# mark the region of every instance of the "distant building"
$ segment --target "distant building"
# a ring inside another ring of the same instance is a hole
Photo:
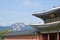
[[[23,29],[19,31],[15,31],[9,32],[9,33],[4,35],[4,40],[38,40],[39,36],[38,38],[39,35],[37,34],[39,33],[37,29],[33,28],[28,25],[27,25],[23,28],[21,28]]]
[[[5,35],[4,34],[4,39],[7,40],[14,40],[12,39],[17,40],[60,40],[60,7],[55,7],[57,8],[53,8],[46,11],[45,10],[42,12],[38,12],[35,14],[31,14],[42,19],[43,21],[44,19],[44,24],[30,24],[31,27],[33,27],[33,29],[24,30],[24,31],[11,32]],[[34,28],[35,28],[35,29],[34,30]]]

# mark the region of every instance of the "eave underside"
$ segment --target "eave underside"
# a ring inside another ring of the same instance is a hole
[[[49,15],[51,14],[55,14],[55,17],[60,17],[59,14],[60,16],[60,9],[54,9],[56,10],[51,10],[46,12],[34,14],[31,15],[33,15],[40,18],[44,20],[51,18]],[[53,17],[52,16],[52,18],[53,18]]]
[[[33,27],[37,29],[42,33],[49,33],[47,32],[52,33],[60,32],[60,23],[53,23],[55,24],[51,24],[43,25],[30,25]]]

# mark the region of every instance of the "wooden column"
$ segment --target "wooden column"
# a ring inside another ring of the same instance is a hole
[[[36,40],[40,40],[40,35],[38,34],[37,33]]]
[[[40,36],[40,40],[43,40],[43,37],[41,33]]]
[[[48,40],[50,40],[50,36],[48,32]]]
[[[59,33],[57,31],[57,40],[59,40]]]

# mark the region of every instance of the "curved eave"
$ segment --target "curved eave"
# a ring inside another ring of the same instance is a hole
[[[43,16],[46,16],[60,9],[60,7],[55,7],[57,8],[53,8],[45,11],[39,12],[32,14],[33,15],[37,17],[44,19],[43,20],[47,18]]]
[[[43,15],[37,14],[32,14],[32,15],[44,20],[47,19],[42,16]]]
[[[39,28],[37,29],[41,28],[48,27],[54,26],[52,27],[60,25],[60,21],[56,21],[58,22],[54,22],[43,24],[39,25],[38,24],[36,25],[31,25],[33,24],[29,25],[35,28]]]
[[[40,30],[41,33],[49,33],[47,32],[52,33],[60,32],[60,21],[57,22],[47,23],[46,24],[38,25],[30,25],[33,27],[39,30]]]

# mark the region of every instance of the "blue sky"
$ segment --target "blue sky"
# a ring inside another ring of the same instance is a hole
[[[4,25],[4,26],[13,24],[14,23],[19,23],[17,22],[21,23],[22,22],[26,24],[30,24],[32,22],[36,22],[34,23],[42,22],[40,23],[44,22],[40,19],[31,15],[35,12],[36,12],[48,9],[53,7],[54,6],[60,6],[60,0],[0,0],[0,25]]]

